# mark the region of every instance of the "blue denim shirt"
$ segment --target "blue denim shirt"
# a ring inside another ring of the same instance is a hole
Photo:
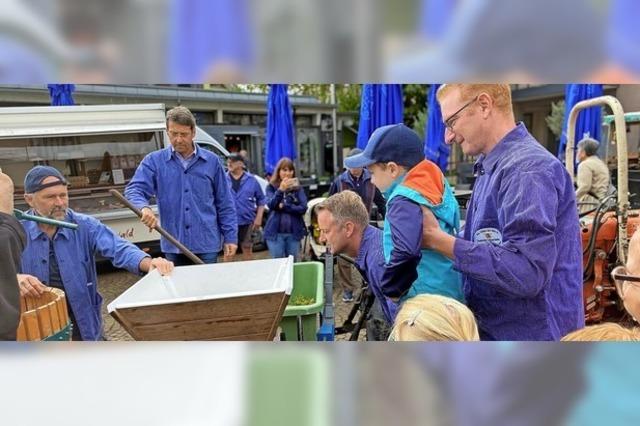
[[[398,311],[398,305],[388,298],[382,292],[382,279],[385,269],[385,260],[383,250],[383,235],[381,230],[369,225],[365,230],[362,238],[358,255],[355,260],[356,266],[361,274],[365,275],[372,291],[377,299],[379,300],[384,314],[389,324],[393,324]]]
[[[149,205],[149,201],[153,196],[157,196],[158,208],[162,227],[176,238],[194,253],[212,253],[220,251],[223,243],[237,244],[237,222],[235,206],[223,167],[215,154],[203,149],[198,150],[194,161],[185,169],[175,152],[170,147],[148,154],[143,160],[125,190],[125,195],[138,209]],[[164,253],[181,253],[176,246],[161,238],[161,248]]]
[[[98,280],[96,272],[95,255],[99,254],[112,262],[115,267],[125,269],[133,273],[139,273],[139,264],[147,255],[131,243],[118,236],[113,230],[92,217],[78,213],[68,209],[65,221],[79,224],[78,230],[59,228],[53,239],[56,256],[68,303],[76,319],[79,330],[83,340],[98,340],[102,335],[102,316],[101,312],[102,298],[97,289]],[[46,285],[49,281],[49,237],[33,221],[21,221],[27,234],[28,244],[22,255],[21,273],[35,276]]]
[[[257,208],[266,204],[265,196],[256,178],[248,172],[244,172],[240,179],[240,186],[237,192],[232,189],[231,175],[227,172],[227,181],[232,195],[234,199],[237,216],[238,225],[248,225],[254,223],[257,213]]]
[[[577,208],[573,184],[563,165],[530,135],[521,122],[500,141],[487,156],[480,156],[475,166],[478,175],[467,213],[463,239],[456,239],[454,247],[455,268],[464,274],[463,286],[467,303],[477,319],[481,338],[487,340],[558,340],[569,332],[584,326],[584,313],[582,295],[582,252]]]

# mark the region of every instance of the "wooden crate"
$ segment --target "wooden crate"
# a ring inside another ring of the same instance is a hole
[[[293,285],[293,258],[177,267],[169,280],[162,278],[155,270],[136,283],[108,306],[109,313],[137,340],[273,340],[275,336]]]

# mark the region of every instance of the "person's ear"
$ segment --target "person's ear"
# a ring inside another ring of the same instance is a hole
[[[387,169],[388,167],[389,171],[393,178],[397,178],[398,177],[400,173],[400,169],[397,163],[393,162],[388,162],[387,165]]]
[[[354,223],[350,221],[347,221],[345,224],[346,236],[349,238],[351,238],[354,233],[355,227]]]
[[[489,115],[494,106],[493,99],[486,93],[483,92],[478,95],[478,104],[480,107],[482,117],[486,119]]]
[[[35,206],[33,205],[34,199],[34,195],[25,193],[24,196],[24,198],[28,205],[32,208]]]

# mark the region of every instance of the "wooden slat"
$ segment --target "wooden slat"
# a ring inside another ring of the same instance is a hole
[[[23,316],[26,332],[27,340],[32,341],[41,340],[40,330],[38,324],[38,319],[35,311],[27,311]]]
[[[52,320],[51,322],[50,312],[46,305],[40,307],[35,310],[38,321],[38,324],[41,338],[45,338],[52,335],[53,333]]]
[[[111,312],[112,317],[114,317],[119,324],[131,335],[134,340],[144,340],[136,331],[133,325],[129,322],[128,322],[126,317],[122,316],[118,310],[114,310],[116,311]]]
[[[135,326],[159,324],[169,322],[177,322],[197,320],[207,320],[231,317],[239,315],[255,315],[267,312],[277,311],[281,306],[284,293],[277,293],[273,294],[260,295],[202,301],[149,306],[145,307],[119,309],[120,315],[126,318],[126,321]]]
[[[29,311],[33,310],[33,298],[30,296],[24,296],[25,304],[25,311]]]
[[[60,326],[61,329],[67,326],[68,324],[67,314],[66,309],[63,298],[59,298],[56,302],[55,304],[55,308],[57,311],[58,319]]]
[[[142,337],[145,340],[203,340],[216,339],[225,340],[235,336],[256,335],[260,334],[268,337],[273,322],[277,312],[269,312],[255,315],[245,315],[223,318],[188,321],[138,326],[134,326],[135,333]]]
[[[285,295],[282,301],[277,315],[273,323],[270,331],[268,335],[266,340],[272,341],[275,337],[281,319],[288,303],[289,299],[289,295]]]
[[[50,302],[47,306],[51,320],[52,329],[53,333],[60,331],[63,327],[60,321],[57,305],[59,301],[55,300]]]
[[[242,335],[234,336],[230,336],[222,338],[218,338],[208,339],[210,341],[266,341],[270,340],[268,334],[261,333],[263,334]]]
[[[26,331],[24,322],[22,318],[21,318],[17,331],[17,341],[26,341],[27,339]]]

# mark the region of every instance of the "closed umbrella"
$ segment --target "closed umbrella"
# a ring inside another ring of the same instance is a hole
[[[450,147],[444,141],[445,128],[439,103],[437,102],[436,93],[441,84],[431,84],[429,90],[427,101],[428,115],[425,132],[425,157],[438,165],[444,173],[447,168],[450,151]]]
[[[267,100],[266,152],[265,157],[265,170],[268,174],[272,174],[279,160],[284,157],[288,157],[292,160],[296,158],[295,137],[292,109],[288,97],[286,84],[271,84]]]
[[[603,84],[567,84],[565,88],[565,111],[563,128],[558,153],[558,158],[564,162],[567,142],[567,124],[569,115],[572,108],[579,102],[588,99],[598,97],[603,95]],[[576,139],[575,143],[586,137],[590,137],[596,140],[600,141],[601,133],[601,121],[602,107],[593,107],[581,111],[577,118],[575,135]]]
[[[359,127],[357,141],[357,147],[363,150],[366,146],[370,135],[379,127],[392,124],[403,123],[403,107],[402,84],[365,84],[362,89]]]
[[[74,105],[75,103],[72,94],[75,90],[75,84],[48,84],[48,88],[50,96],[52,106],[59,106]]]

